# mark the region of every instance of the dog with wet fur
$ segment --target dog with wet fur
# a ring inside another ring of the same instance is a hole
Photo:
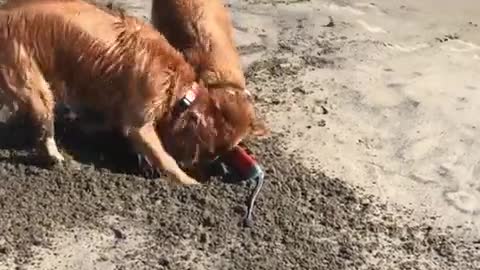
[[[233,37],[233,28],[230,13],[221,0],[152,0],[151,19],[152,23],[157,30],[162,33],[171,45],[184,54],[185,58],[195,69],[199,77],[208,89],[218,89],[231,93],[242,92],[250,94],[246,87],[246,81],[242,69],[240,58]],[[268,131],[262,122],[255,122],[260,126],[258,135],[265,135]],[[248,108],[252,104],[242,104],[243,108]],[[252,100],[245,100],[245,103],[252,103]],[[245,115],[249,112],[245,110]]]
[[[155,28],[165,36],[169,43],[183,54],[187,62],[193,66],[198,77],[210,91],[217,91],[229,95],[240,95],[244,94],[250,97],[237,103],[236,118],[248,119],[254,104],[252,94],[248,91],[240,59],[233,36],[233,23],[228,9],[224,5],[224,1],[220,0],[152,0],[151,11],[151,21]],[[255,137],[264,137],[270,133],[264,123],[257,119],[254,123],[255,128],[253,128]]]
[[[39,148],[46,158],[61,163],[64,159],[57,147],[54,135],[54,108],[57,103],[65,103],[90,109],[102,113],[111,127],[120,131],[129,139],[136,151],[146,157],[155,168],[164,170],[178,183],[188,185],[199,184],[178,165],[176,158],[188,167],[203,158],[209,159],[232,148],[248,135],[258,133],[253,107],[239,107],[251,97],[243,93],[225,95],[222,91],[207,89],[197,77],[194,69],[177,50],[172,47],[163,36],[150,25],[130,16],[112,14],[81,0],[24,0],[10,2],[0,9],[0,84],[2,99],[18,104],[20,110],[30,115],[39,132]],[[180,102],[187,99],[189,103],[182,110],[178,110]]]

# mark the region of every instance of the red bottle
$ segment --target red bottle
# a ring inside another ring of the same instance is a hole
[[[244,179],[251,179],[256,181],[256,185],[254,190],[252,194],[249,199],[248,204],[247,213],[244,222],[245,226],[249,227],[253,226],[252,214],[255,201],[263,185],[264,179],[264,173],[262,169],[253,156],[252,156],[243,148],[237,145],[233,150],[226,154],[224,158],[225,162],[239,174]]]
[[[234,149],[227,153],[224,157],[225,162],[239,174],[244,179],[252,179],[257,178],[261,176],[263,177],[263,171],[257,162],[254,157],[247,153],[245,149],[237,145]]]

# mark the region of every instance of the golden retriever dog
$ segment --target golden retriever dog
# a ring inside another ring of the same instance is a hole
[[[245,90],[245,81],[238,52],[237,52],[233,38],[233,33],[230,15],[224,6],[222,0],[152,0],[151,19],[153,26],[164,35],[171,45],[182,52],[190,63],[196,68],[202,80],[206,83],[208,88],[221,88],[233,90]]]
[[[183,53],[186,59],[195,69],[200,78],[209,89],[221,89],[230,93],[237,92],[245,92],[250,96],[250,92],[246,88],[245,78],[242,69],[240,59],[233,37],[233,29],[229,12],[221,0],[152,0],[151,19],[153,26],[162,33],[172,46]],[[265,135],[268,131],[262,122],[256,122],[259,126],[257,135]],[[245,101],[242,105],[247,113],[254,102],[250,99]]]
[[[91,4],[80,0],[16,0],[8,3],[0,9],[0,88],[4,99],[18,104],[20,110],[29,114],[39,130],[39,150],[54,162],[62,162],[64,159],[57,147],[54,136],[54,108],[56,103],[64,102],[88,108],[102,113],[112,127],[121,131],[131,142],[136,151],[145,156],[155,168],[164,170],[179,183],[190,185],[199,183],[181,169],[172,153],[184,163],[193,163],[200,158],[210,158],[230,149],[250,133],[256,133],[258,129],[253,109],[239,114],[239,105],[249,98],[247,94],[237,93],[226,95],[222,92],[205,88],[197,79],[194,69],[185,60],[181,53],[174,49],[161,34],[148,24],[133,17],[106,12]]]
[[[233,37],[233,28],[229,12],[221,0],[152,0],[151,19],[152,23],[157,30],[164,35],[171,45],[183,53],[186,59],[195,69],[197,75],[209,90],[223,92],[225,96],[243,93],[248,97],[236,103],[235,118],[240,119],[247,119],[254,113],[254,104],[250,93],[246,88],[245,78],[242,69],[240,59]],[[257,136],[264,136],[270,133],[262,122],[255,120],[252,135]]]

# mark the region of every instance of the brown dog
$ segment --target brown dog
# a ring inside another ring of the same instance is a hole
[[[234,43],[231,20],[228,11],[223,5],[222,0],[152,0],[151,20],[153,25],[157,29],[166,37],[170,44],[182,52],[186,57],[188,62],[192,64],[197,70],[202,80],[204,80],[209,88],[229,88],[233,90],[245,90],[245,79],[241,67],[240,59]]]
[[[253,113],[247,117],[236,118],[237,103],[245,99],[245,95],[237,94],[226,97],[218,92],[205,89],[201,84],[195,83],[195,72],[179,53],[167,43],[164,37],[147,24],[128,16],[115,16],[85,2],[78,0],[23,0],[18,2],[12,1],[0,11],[0,85],[3,97],[10,101],[18,103],[20,110],[28,112],[40,131],[40,146],[49,158],[57,162],[64,161],[55,143],[53,110],[56,102],[64,102],[89,108],[102,113],[113,127],[121,130],[130,140],[139,153],[143,154],[157,168],[162,168],[179,182],[185,184],[195,184],[199,183],[184,172],[164,147],[166,141],[173,147],[172,152],[182,152],[182,157],[192,159],[200,153],[211,156],[231,148],[250,132],[255,130]],[[181,108],[178,103],[192,101],[191,105]]]
[[[224,7],[221,0],[152,0],[151,20],[155,28],[164,35],[171,45],[183,53],[186,59],[195,69],[198,76],[209,90],[222,93],[226,100],[237,95],[244,97],[232,104],[230,117],[235,117],[236,121],[243,119],[255,119],[254,104],[250,93],[246,88],[244,75],[241,67],[240,58],[233,39],[233,28],[228,10]],[[259,121],[255,120],[250,135],[263,136],[269,133],[264,124]],[[246,127],[237,126],[236,131],[240,131]]]

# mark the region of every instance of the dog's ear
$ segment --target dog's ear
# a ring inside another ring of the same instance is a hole
[[[191,120],[195,125],[195,129],[194,133],[196,133],[197,138],[207,147],[210,152],[213,152],[215,149],[215,139],[217,135],[217,131],[214,122],[213,118],[205,114],[205,112],[200,110],[197,108],[193,108],[190,113]]]
[[[262,137],[269,136],[271,133],[269,129],[267,127],[265,123],[257,118],[254,118],[251,123],[250,126],[250,135],[256,137]],[[253,103],[254,101],[254,97],[252,93],[247,89],[244,90],[244,95],[247,97],[248,101]]]

